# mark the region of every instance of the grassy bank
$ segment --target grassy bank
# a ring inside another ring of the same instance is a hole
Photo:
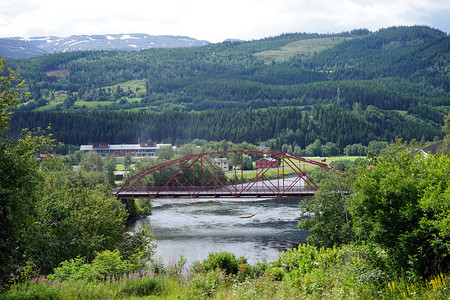
[[[212,253],[202,262],[197,262],[190,269],[185,268],[183,259],[172,261],[164,265],[159,262],[154,263],[148,270],[123,274],[114,274],[113,268],[109,273],[103,268],[101,273],[95,273],[93,268],[65,268],[63,272],[57,269],[52,276],[34,278],[26,282],[13,285],[9,291],[1,295],[1,299],[119,299],[127,298],[134,299],[140,298],[153,299],[448,299],[450,292],[447,275],[439,274],[429,279],[410,282],[404,278],[392,278],[385,269],[374,267],[383,264],[383,258],[380,251],[360,246],[348,246],[330,249],[320,249],[310,246],[300,246],[299,248],[280,253],[278,261],[259,263],[250,266],[244,257],[236,258],[233,254],[224,252]],[[80,270],[84,270],[85,277],[80,279]]]

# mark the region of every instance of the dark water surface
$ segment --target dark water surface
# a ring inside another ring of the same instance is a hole
[[[181,254],[186,258],[188,266],[197,260],[201,261],[207,257],[210,252],[226,251],[234,253],[238,256],[244,255],[252,264],[257,261],[276,260],[279,251],[294,247],[301,243],[305,242],[308,233],[299,231],[297,224],[300,217],[299,199],[272,199],[268,200],[242,199],[153,199],[152,204],[152,215],[137,221],[129,230],[134,231],[144,224],[150,224],[153,239],[157,246],[156,257],[161,257],[163,263],[178,259]],[[254,214],[252,218],[239,218],[244,214]]]

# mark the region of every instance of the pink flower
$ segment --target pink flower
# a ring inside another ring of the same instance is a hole
[[[370,170],[371,168],[371,166],[369,166],[368,165],[367,170]]]

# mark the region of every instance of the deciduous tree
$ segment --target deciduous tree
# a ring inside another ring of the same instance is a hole
[[[23,245],[22,236],[30,220],[34,205],[38,198],[37,193],[37,188],[42,177],[39,171],[39,164],[35,157],[35,153],[42,149],[47,149],[51,147],[52,140],[41,136],[34,136],[29,132],[24,131],[20,136],[13,138],[7,136],[4,131],[9,127],[10,114],[8,110],[19,103],[19,89],[21,85],[15,72],[8,70],[8,76],[0,76],[0,286],[7,281],[8,277],[23,260]],[[0,59],[0,74],[3,74],[3,65],[4,61]]]
[[[408,274],[414,277],[428,276],[441,271],[446,273],[449,269],[450,252],[450,158],[446,156],[429,156],[425,157],[419,153],[417,145],[405,145],[398,142],[384,151],[373,166],[361,171],[356,178],[355,185],[355,192],[351,202],[350,209],[353,219],[355,233],[357,237],[370,243],[374,243],[386,249],[392,271],[401,274]]]
[[[344,176],[343,173],[328,173],[321,183],[321,188],[315,193],[314,198],[304,200],[300,203],[300,207],[303,217],[299,222],[299,228],[303,230],[310,230],[311,234],[307,239],[307,243],[320,247],[330,247],[347,243],[353,240],[352,225],[352,219],[349,210],[349,199],[352,192],[352,178]]]

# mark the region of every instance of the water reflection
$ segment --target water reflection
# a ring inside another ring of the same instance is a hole
[[[208,256],[209,252],[226,251],[247,257],[250,263],[267,260],[276,260],[279,251],[294,247],[298,244],[305,242],[308,233],[299,231],[297,225],[300,216],[299,199],[272,199],[268,200],[224,199],[193,200],[179,199],[154,199],[152,203],[152,215],[135,223],[131,230],[135,230],[144,224],[150,224],[154,240],[157,245],[156,253],[165,263],[178,258],[181,254],[186,258],[189,265],[196,260],[203,260]],[[250,218],[239,218],[244,214],[254,215]]]

